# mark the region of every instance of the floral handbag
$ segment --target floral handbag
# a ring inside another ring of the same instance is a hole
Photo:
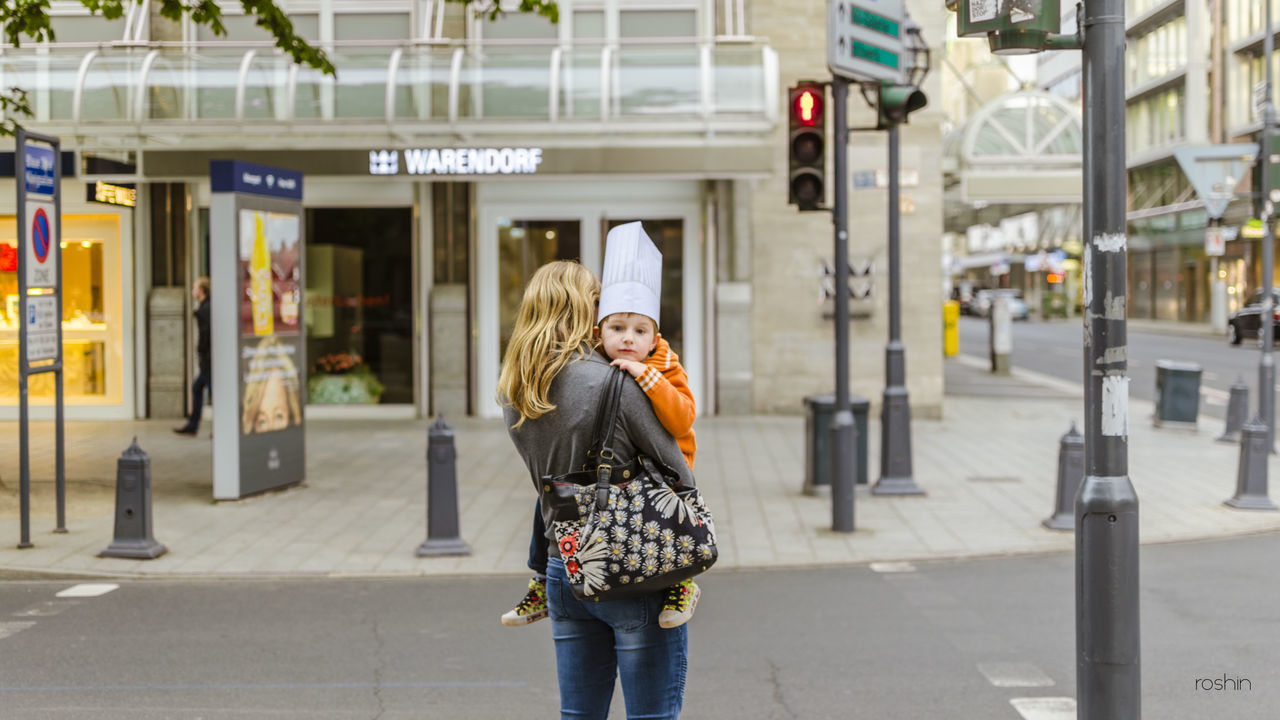
[[[681,486],[677,472],[643,454],[628,464],[616,465],[611,445],[623,384],[628,376],[619,368],[612,369],[598,408],[595,435],[583,470],[543,479],[544,500],[552,509],[552,528],[574,595],[583,600],[610,600],[657,591],[708,570],[719,556],[712,516],[697,488]],[[595,469],[587,469],[593,459],[597,460]]]

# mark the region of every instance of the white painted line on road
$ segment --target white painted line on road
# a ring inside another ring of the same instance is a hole
[[[869,565],[871,570],[878,573],[910,573],[916,571],[916,567],[910,562],[874,562]]]
[[[1228,404],[1229,398],[1229,392],[1218,389],[1205,387],[1201,386],[1200,393],[1206,404],[1218,406],[1224,406]]]
[[[76,601],[45,601],[12,613],[13,617],[50,617],[58,614],[75,605],[80,604]]]
[[[978,668],[993,686],[1000,687],[1049,687],[1055,684],[1053,680],[1034,664],[1026,662],[988,662],[978,664]]]
[[[1067,697],[1031,697],[1029,698],[1015,698],[1010,700],[1011,705],[1017,710],[1024,720],[1077,720],[1075,699]]]
[[[90,598],[99,597],[109,593],[119,588],[119,584],[99,583],[87,583],[76,585],[57,593],[55,597],[62,598]]]
[[[0,639],[4,639],[12,636],[26,629],[35,625],[36,623],[32,621],[24,621],[22,622],[0,622]]]

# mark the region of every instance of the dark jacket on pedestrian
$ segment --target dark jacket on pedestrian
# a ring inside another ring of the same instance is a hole
[[[517,429],[513,427],[519,419],[519,413],[509,406],[504,407],[504,417],[514,444],[529,470],[534,487],[541,493],[543,477],[559,475],[580,469],[586,458],[595,427],[598,402],[611,369],[608,359],[590,352],[586,358],[571,362],[560,371],[551,383],[547,399],[557,408],[538,418],[528,419]],[[650,401],[636,382],[625,382],[623,386],[613,444],[617,464],[630,463],[639,453],[651,457],[676,471],[685,485],[692,487],[696,483],[678,444],[657,419]],[[560,557],[552,529],[551,504],[543,501],[542,510],[548,541],[549,557]]]
[[[207,297],[200,302],[193,314],[196,318],[198,334],[196,349],[200,368],[204,372],[210,367],[211,359],[210,301]]]

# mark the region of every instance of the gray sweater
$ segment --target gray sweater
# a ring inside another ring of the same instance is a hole
[[[581,469],[591,442],[599,399],[610,370],[609,361],[593,351],[586,359],[569,362],[551,382],[549,400],[557,409],[539,418],[526,420],[519,429],[512,428],[520,416],[511,407],[504,407],[504,417],[514,444],[529,470],[535,489],[541,491],[541,479]],[[678,472],[684,484],[694,487],[694,479],[676,442],[659,422],[646,395],[635,382],[626,382],[623,387],[613,445],[618,464],[630,462],[640,453],[654,458]],[[543,501],[542,514],[547,531],[549,556],[559,557],[552,530],[549,504]]]

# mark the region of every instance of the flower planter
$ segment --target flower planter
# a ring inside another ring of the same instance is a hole
[[[308,381],[309,402],[316,404],[377,404],[380,399],[382,388],[371,375],[352,373],[344,374],[322,374],[312,375]]]

